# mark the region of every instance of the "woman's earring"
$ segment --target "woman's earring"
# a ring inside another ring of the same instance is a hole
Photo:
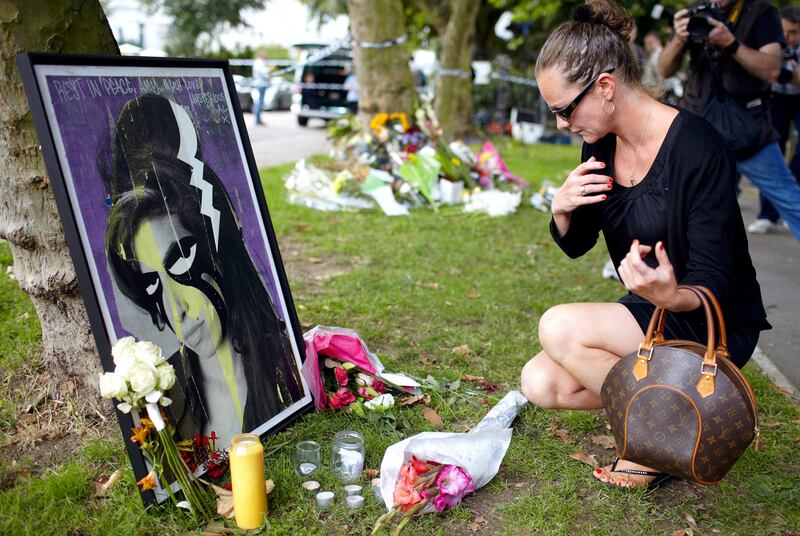
[[[602,99],[602,103],[601,106],[602,110],[605,114],[609,116],[613,114],[616,108],[615,102],[611,101],[610,100],[612,107],[610,111],[606,111],[605,106],[605,105],[607,101],[604,99]]]

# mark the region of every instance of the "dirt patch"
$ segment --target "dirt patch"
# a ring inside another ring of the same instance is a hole
[[[102,437],[109,437],[118,427],[111,405],[77,398],[58,400],[46,396],[45,378],[40,372],[23,367],[8,377],[1,396],[6,400],[0,432],[0,463],[4,469],[0,473],[0,489],[12,486],[20,479],[40,473],[48,468],[57,466],[74,457],[90,440]]]
[[[311,254],[307,245],[302,241],[301,237],[295,234],[289,234],[278,240],[284,267],[293,291],[295,287],[300,294],[313,294],[319,291],[326,281],[333,278],[348,273],[355,265],[364,264],[363,258],[357,257],[348,258],[328,255],[324,257],[318,257]],[[297,301],[302,296],[294,296]]]

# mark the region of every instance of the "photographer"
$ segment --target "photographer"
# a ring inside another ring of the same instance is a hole
[[[783,68],[777,82],[772,85],[772,119],[773,125],[778,133],[780,149],[785,153],[792,122],[800,133],[800,69],[798,69],[798,45],[800,45],[800,7],[794,6],[789,6],[781,9],[781,21],[787,46],[784,50],[783,62]],[[764,196],[760,195],[760,209],[756,220],[747,227],[748,232],[758,234],[764,234],[772,230],[779,220],[779,215],[771,203]],[[800,153],[796,150],[789,167],[796,179],[800,181]]]
[[[689,110],[702,115],[717,128],[735,154],[738,168],[774,205],[796,238],[800,241],[800,188],[786,165],[777,143],[777,136],[771,124],[769,113],[770,84],[776,81],[781,71],[781,49],[785,42],[777,9],[765,0],[723,0],[718,3],[701,3],[679,11],[673,17],[674,35],[661,54],[660,67],[662,77],[669,77],[677,71],[687,50],[690,55],[690,71],[681,105]]]

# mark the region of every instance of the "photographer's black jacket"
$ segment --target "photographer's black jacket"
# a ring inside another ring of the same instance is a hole
[[[748,151],[736,155],[739,159],[748,157],[765,145],[778,139],[770,123],[769,114],[770,84],[752,75],[735,59],[718,48],[703,42],[699,43],[690,41],[686,44],[690,57],[689,77],[685,85],[683,98],[680,104],[688,110],[700,114],[713,91],[713,81],[712,68],[716,67],[720,82],[725,92],[736,99],[762,127],[759,143]],[[728,24],[736,38],[745,46],[757,50],[770,43],[778,43],[784,46],[785,42],[779,14],[776,8],[766,0],[744,0],[742,13],[735,25]],[[729,11],[725,11],[724,16],[728,17]]]
[[[706,120],[682,109],[673,122],[652,166],[640,183],[628,189],[615,181],[606,201],[580,207],[573,212],[568,232],[562,237],[551,219],[551,235],[568,257],[576,258],[583,255],[595,245],[602,230],[613,263],[617,267],[629,250],[633,239],[639,239],[642,244],[654,246],[658,240],[663,241],[678,283],[707,286],[721,302],[726,322],[730,330],[740,326],[761,330],[769,328],[754,267],[749,256],[746,234],[735,192],[735,161],[717,132]],[[593,156],[606,164],[606,172],[613,177],[613,158],[617,135],[610,134],[593,144],[583,144],[582,162]],[[652,254],[644,260],[652,266],[658,265]]]

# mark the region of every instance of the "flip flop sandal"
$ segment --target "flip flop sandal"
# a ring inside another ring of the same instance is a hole
[[[655,478],[645,486],[648,492],[654,491],[656,489],[667,482],[677,478],[669,474],[661,472],[647,471],[632,469],[616,469],[620,458],[615,458],[612,464],[609,472],[613,472],[627,474],[652,477]],[[643,486],[639,486],[632,488],[628,488],[607,482],[600,482],[611,488],[624,489],[637,489]]]

